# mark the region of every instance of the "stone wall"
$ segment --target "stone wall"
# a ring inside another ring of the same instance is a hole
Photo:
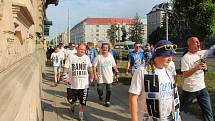
[[[41,72],[40,65],[37,58],[36,54],[32,54],[27,56],[6,70],[2,72],[1,71],[0,79],[1,81],[0,86],[1,90],[0,97],[0,105],[1,103],[0,112],[0,121],[42,121],[42,113],[40,95],[40,88]]]
[[[43,43],[44,39],[43,34],[43,22],[45,14],[45,5],[44,0],[0,0],[0,86],[1,90],[0,95],[0,121],[42,121],[42,113],[40,95],[40,87],[42,68],[44,64],[44,50]]]

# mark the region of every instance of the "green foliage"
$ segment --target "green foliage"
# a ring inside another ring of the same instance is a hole
[[[125,28],[125,26],[122,26],[121,28],[122,34],[121,38],[122,36],[122,42],[127,41],[126,36],[127,38],[127,32]]]
[[[148,40],[149,43],[155,45],[159,40],[166,39],[166,33],[165,28],[161,28],[159,27],[149,35]]]
[[[142,43],[144,32],[144,26],[139,17],[138,14],[136,14],[135,19],[135,24],[133,25],[129,28],[130,32],[130,35],[129,40],[133,41],[134,42],[141,42]]]
[[[116,25],[111,25],[110,29],[107,30],[107,35],[110,40],[110,42],[113,44],[111,45],[115,45],[117,39],[116,32],[118,28],[117,29]]]
[[[172,27],[172,29],[178,29],[182,30],[179,32],[182,32],[184,26],[186,28],[187,32],[188,34],[192,35],[196,35],[201,37],[204,38],[212,34],[215,34],[215,4],[214,0],[191,0],[187,1],[183,0],[173,0],[174,11],[172,12],[174,13],[173,18],[178,18],[176,19],[178,20],[173,22],[176,23],[171,26],[175,26],[177,22],[179,25],[176,26],[177,28]],[[185,26],[186,24],[188,26],[186,27]]]

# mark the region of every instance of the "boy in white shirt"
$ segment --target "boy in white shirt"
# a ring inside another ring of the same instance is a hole
[[[53,65],[54,69],[55,81],[54,86],[57,86],[58,82],[59,84],[60,76],[61,66],[63,58],[62,57],[60,51],[59,53],[60,49],[58,45],[56,48],[55,46],[55,52],[52,53],[50,59]]]

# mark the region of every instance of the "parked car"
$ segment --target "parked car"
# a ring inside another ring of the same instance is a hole
[[[126,41],[124,42],[117,42],[115,45],[114,50],[115,50],[117,54],[117,58],[126,58],[127,59],[130,52],[134,50],[134,42],[130,41]]]

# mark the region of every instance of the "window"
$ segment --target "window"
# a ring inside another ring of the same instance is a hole
[[[96,25],[96,27],[99,27],[99,25]]]
[[[96,32],[99,32],[99,29],[96,29]]]
[[[99,36],[99,34],[96,34],[96,36]]]

